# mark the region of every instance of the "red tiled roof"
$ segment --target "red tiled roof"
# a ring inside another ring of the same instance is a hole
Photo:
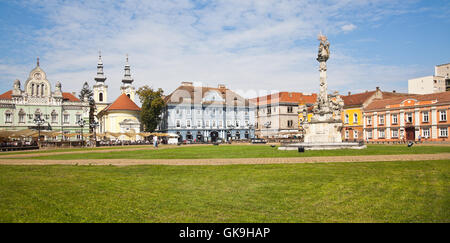
[[[12,90],[10,90],[0,95],[0,99],[12,99]]]
[[[305,95],[303,93],[299,92],[278,92],[280,93],[270,94],[272,95],[263,96],[251,99],[251,101],[259,105],[267,104],[282,103],[292,103],[301,104],[299,103],[311,104],[315,103],[317,99],[317,94]]]
[[[63,99],[66,100],[75,102],[79,102],[80,100],[71,93],[67,92],[63,92],[62,95],[63,95]],[[0,95],[0,99],[12,99],[12,90],[10,90]]]
[[[75,102],[79,102],[80,100],[71,93],[65,92],[63,92],[62,95],[63,95],[63,99],[66,100],[72,101]]]
[[[368,99],[374,95],[376,91],[369,91],[371,92],[366,92],[348,95],[346,96],[341,96],[344,102],[344,105],[347,106],[361,105]]]
[[[118,97],[115,101],[104,109],[104,111],[113,110],[127,110],[140,111],[141,109],[124,93]]]
[[[372,110],[386,109],[387,106],[392,106],[399,105],[403,102],[407,100],[415,100],[425,105],[438,105],[444,103],[450,103],[450,91],[445,92],[429,94],[419,95],[410,95],[391,98],[385,99],[376,99],[370,104],[366,107],[365,111]]]

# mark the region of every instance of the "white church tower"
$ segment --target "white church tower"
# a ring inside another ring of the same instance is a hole
[[[101,52],[99,52],[99,57],[97,67],[97,74],[94,79],[97,83],[93,86],[94,98],[96,105],[96,110],[95,114],[96,114],[102,110],[108,105],[107,100],[108,102],[107,96],[108,98],[108,86],[104,84],[107,78],[106,78],[103,71],[103,64],[101,54]]]
[[[124,92],[134,103],[135,101],[135,88],[132,84],[134,80],[132,79],[130,71],[130,66],[128,62],[128,53],[126,57],[126,62],[124,70],[125,71],[124,76],[124,77],[122,80],[122,86],[120,87],[122,95]]]

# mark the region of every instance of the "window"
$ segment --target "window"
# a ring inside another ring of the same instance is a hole
[[[358,132],[359,131],[355,130],[354,129],[353,134],[354,139],[357,139],[358,137]]]
[[[446,121],[447,119],[447,117],[446,110],[441,110],[440,113],[440,121]]]
[[[228,119],[226,123],[227,127],[230,127],[231,123],[230,119],[229,121]]]
[[[371,125],[372,121],[372,117],[370,116],[368,116],[367,119],[367,125]]]
[[[201,120],[197,120],[197,127],[200,128],[202,127],[202,121]]]
[[[212,127],[216,127],[216,120],[213,120],[212,123]]]
[[[179,128],[181,127],[181,121],[180,120],[176,120],[176,127]]]
[[[287,109],[287,113],[293,113],[293,107],[292,106],[288,106]]]
[[[380,115],[379,118],[379,124],[384,124],[384,115]]]
[[[69,123],[70,118],[69,114],[64,114],[63,118],[63,122],[67,124]]]
[[[102,102],[103,102],[103,94],[101,91],[99,94],[99,101]]]
[[[372,137],[372,130],[368,130],[367,133],[367,138],[371,139]]]
[[[221,129],[223,126],[223,121],[221,120],[218,121],[218,125]]]
[[[353,119],[353,124],[357,124],[358,122],[358,114],[355,113],[353,116],[354,116]]]
[[[5,114],[5,123],[12,123],[12,113],[10,111],[6,111]]]
[[[289,120],[288,119],[287,124],[288,127],[292,127],[293,125],[293,120]]]
[[[236,120],[235,123],[236,127],[239,127],[240,125],[240,124],[239,120]]]
[[[413,119],[412,117],[412,113],[406,113],[406,123],[412,123]]]
[[[271,113],[271,107],[268,107],[267,110],[267,114],[270,115]]]
[[[189,128],[191,127],[191,120],[186,120],[186,127]]]
[[[399,130],[395,129],[393,130],[392,131],[392,137],[394,138],[398,138],[398,131]]]
[[[191,115],[191,109],[188,108],[186,111],[187,116],[188,115]]]
[[[201,115],[202,110],[200,109],[197,110],[197,115]]]
[[[383,129],[379,130],[379,138],[385,138],[385,131],[386,130]]]
[[[57,114],[54,110],[51,114],[51,122],[53,123],[57,123]]]
[[[429,128],[425,128],[427,129],[422,129],[422,136],[425,138],[429,138],[430,136],[430,132]]]
[[[345,124],[348,124],[349,122],[349,115],[347,114],[345,114]]]
[[[179,115],[180,114],[180,110],[178,109],[176,109],[176,114]]]
[[[348,139],[349,137],[349,130],[345,130],[345,139]]]
[[[440,127],[439,130],[439,136],[442,137],[448,137],[448,128],[446,127]]]
[[[76,122],[79,122],[77,121],[81,120],[81,115],[80,114],[76,114]]]
[[[428,112],[422,112],[422,119],[423,117],[422,121],[425,122],[429,122],[429,116]]]
[[[392,124],[398,124],[398,115],[397,114],[393,114],[392,117]]]
[[[25,115],[26,115],[24,111],[21,109],[19,112],[19,123],[25,123]]]
[[[249,121],[247,120],[246,119],[244,123],[246,128],[247,127],[249,126]]]
[[[209,129],[210,125],[210,121],[208,119],[206,122],[206,127],[208,127]]]

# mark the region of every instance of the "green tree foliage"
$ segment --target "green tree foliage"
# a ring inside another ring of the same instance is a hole
[[[139,88],[137,92],[139,98],[142,105],[141,110],[141,122],[144,126],[144,131],[149,132],[154,132],[161,120],[161,116],[163,109],[165,105],[163,98],[163,91],[160,87],[158,90],[153,90],[150,86],[145,85],[145,86]]]
[[[85,82],[82,89],[81,90],[79,96],[80,100],[84,100],[84,97],[88,97],[86,98],[88,99],[90,108],[89,113],[89,124],[92,124],[95,120],[94,116],[95,108],[95,102],[93,96],[93,92],[90,88],[88,82]],[[93,132],[93,130],[90,126],[90,132]]]

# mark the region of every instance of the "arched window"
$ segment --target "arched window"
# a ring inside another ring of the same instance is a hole
[[[35,86],[34,82],[31,86],[31,94],[33,97],[35,90]]]
[[[58,115],[56,111],[54,109],[51,114],[51,122],[53,123],[57,123],[57,117]]]
[[[42,84],[41,87],[41,96],[44,96],[44,84]]]
[[[102,102],[103,100],[103,93],[100,92],[99,95],[99,101]]]
[[[5,112],[5,123],[12,123],[12,112],[8,110]]]
[[[23,109],[20,109],[19,114],[19,123],[25,123],[25,116],[26,114]]]
[[[36,87],[36,96],[39,96],[39,84],[37,84]]]

